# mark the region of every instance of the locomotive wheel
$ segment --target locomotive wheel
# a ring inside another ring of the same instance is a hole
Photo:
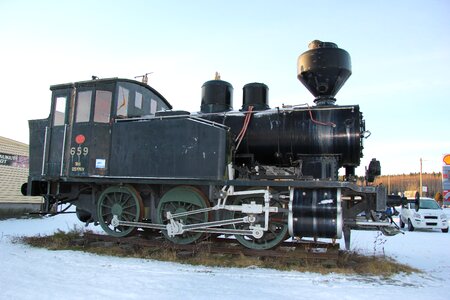
[[[166,215],[167,211],[173,214],[185,212],[209,207],[209,202],[206,196],[198,189],[190,186],[179,186],[170,190],[164,194],[159,203],[157,209],[157,215],[156,222],[163,225],[167,220]],[[186,232],[182,234],[171,237],[169,237],[166,230],[162,231],[167,240],[177,244],[188,244],[193,243],[204,237],[204,233]],[[177,221],[181,221],[183,225],[208,222],[209,218],[209,213],[207,212],[195,214],[175,219]]]
[[[119,220],[139,222],[143,219],[144,212],[142,199],[138,192],[131,186],[112,186],[103,191],[98,200],[97,209],[98,221],[105,232],[112,236],[119,237],[127,236],[135,232],[138,228],[123,226],[114,227],[111,225],[111,221],[114,215],[118,216]]]
[[[237,241],[244,246],[251,249],[262,250],[270,249],[275,247],[281,243],[287,238],[288,230],[288,214],[283,212],[269,214],[269,226],[268,231],[265,231],[262,237],[258,239],[252,236],[240,235],[234,235]],[[264,204],[264,200],[263,196],[249,195],[247,196],[237,197],[233,203],[234,205],[249,204],[253,201],[259,204]],[[250,225],[251,224],[246,223],[233,225],[235,229],[241,229],[248,230]],[[247,216],[241,212],[232,212],[232,218],[241,218]],[[264,224],[264,217],[257,216],[257,220],[256,224],[260,224],[263,228]],[[275,206],[281,208],[282,206],[280,202],[271,200],[270,206]]]

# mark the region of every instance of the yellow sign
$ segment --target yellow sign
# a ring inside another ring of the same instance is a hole
[[[448,154],[444,156],[443,160],[446,165],[450,165],[450,154]]]

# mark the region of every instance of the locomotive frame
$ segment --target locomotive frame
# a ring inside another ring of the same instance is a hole
[[[341,238],[343,232],[348,249],[351,229],[374,228],[389,234],[397,233],[396,228],[383,213],[395,197],[388,197],[383,186],[360,186],[355,183],[354,173],[362,155],[362,140],[366,134],[364,121],[357,105],[351,106],[334,106],[334,96],[351,73],[348,53],[333,44],[314,41],[312,48],[299,57],[299,78],[316,97],[316,107],[294,106],[269,109],[267,98],[268,88],[264,84],[252,83],[244,87],[244,101],[241,111],[232,111],[232,85],[219,79],[206,82],[202,88],[201,112],[172,111],[172,106],[161,94],[145,83],[119,78],[93,80],[52,86],[51,115],[45,119],[30,121],[30,171],[28,183],[23,185],[23,194],[33,196],[41,195],[46,199],[41,213],[62,213],[56,210],[60,204],[74,203],[79,221],[98,224],[110,235],[121,237],[146,229],[160,230],[173,243],[187,244],[201,240],[206,234],[233,235],[244,246],[255,249],[274,248],[288,237]],[[369,182],[380,173],[379,162],[373,160],[368,170]],[[344,180],[339,180],[337,172],[342,166],[347,171]],[[322,65],[317,66],[317,54],[322,58]]]

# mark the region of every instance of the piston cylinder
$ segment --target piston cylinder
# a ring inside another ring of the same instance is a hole
[[[341,202],[341,193],[340,189],[297,189],[291,189],[290,195],[288,225],[289,227],[289,232],[292,237],[305,237],[328,238],[334,238],[339,239],[342,235],[343,220]]]

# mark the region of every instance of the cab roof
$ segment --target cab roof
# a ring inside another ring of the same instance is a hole
[[[142,82],[134,80],[122,78],[116,78],[95,79],[91,80],[82,81],[71,83],[58,84],[50,86],[50,90],[55,91],[53,90],[65,89],[69,88],[88,87],[111,83],[115,83],[124,82],[133,84],[138,85],[149,90],[157,96],[167,105],[169,109],[173,108],[166,98],[160,94],[157,90],[146,84]]]

